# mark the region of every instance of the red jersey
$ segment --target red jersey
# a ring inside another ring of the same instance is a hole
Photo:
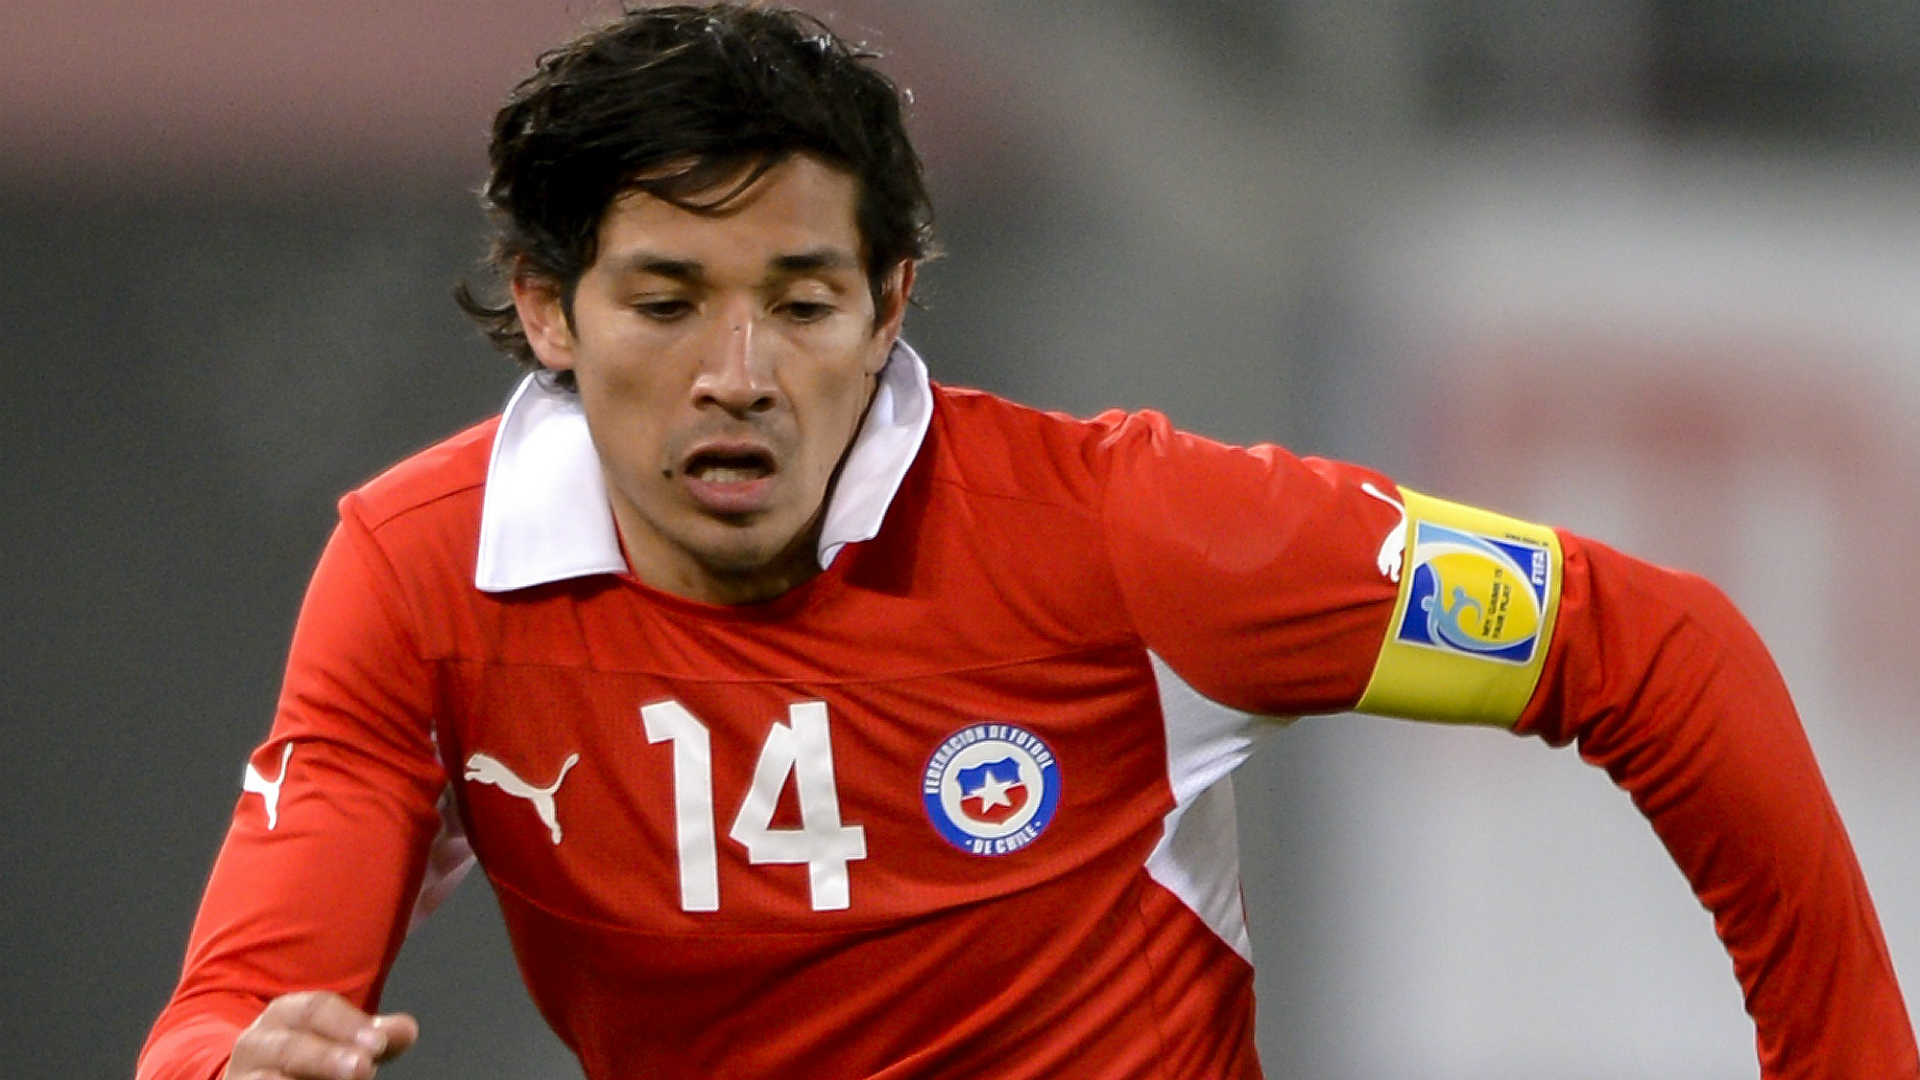
[[[1277,717],[1341,711],[1370,696],[1387,639],[1509,662],[1524,644],[1538,672],[1517,728],[1580,747],[1634,795],[1711,910],[1743,981],[1768,1076],[1914,1077],[1914,1043],[1859,873],[1779,679],[1754,636],[1712,588],[1559,535],[1550,597],[1536,560],[1534,627],[1462,638],[1462,603],[1408,599],[1400,578],[1445,567],[1445,545],[1416,550],[1400,492],[1376,473],[1263,448],[1235,449],[1177,432],[1152,413],[1077,421],[930,384],[904,346],[891,363],[826,509],[819,577],[766,604],[714,607],[655,591],[628,574],[582,415],[572,397],[529,380],[504,415],[406,461],[347,498],[304,605],[272,734],[257,752],[194,932],[183,980],[142,1054],[142,1080],[202,1080],[217,1074],[237,1034],[272,997],[296,989],[332,989],[370,1010],[415,909],[429,907],[470,849],[493,883],[531,996],[590,1077],[1256,1078],[1250,952],[1240,905],[1230,773]]]

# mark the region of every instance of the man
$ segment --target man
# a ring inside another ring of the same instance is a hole
[[[1074,421],[934,384],[898,333],[931,216],[893,86],[817,22],[784,11],[723,7],[638,11],[547,56],[496,119],[489,190],[510,304],[466,303],[507,350],[536,368],[500,417],[414,457],[348,496],[300,617],[274,732],[257,752],[194,933],[183,980],[142,1055],[142,1078],[365,1078],[418,1035],[409,1017],[371,1015],[404,932],[474,853],[494,883],[530,992],[591,1077],[1254,1077],[1251,973],[1238,893],[1229,774],[1275,717],[1347,710],[1506,726],[1580,748],[1633,794],[1714,916],[1744,986],[1768,1077],[1913,1078],[1920,1062],[1863,883],[1778,676],[1752,633],[1715,590],[1575,537],[1422,496],[1353,466],[1207,443],[1146,414]]]

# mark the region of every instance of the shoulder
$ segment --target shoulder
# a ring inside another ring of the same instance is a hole
[[[1111,472],[1128,458],[1174,439],[1178,435],[1163,415],[1150,411],[1134,413],[1111,410],[1088,419],[1032,408],[983,391],[937,386],[935,422],[939,477],[976,494],[1062,504],[1095,505]]]
[[[477,547],[480,518],[489,463],[499,418],[492,417],[398,462],[341,499],[339,509],[344,527],[364,533],[403,577],[408,569],[424,569],[423,561],[450,572],[470,574]]]
[[[407,457],[371,479],[346,497],[353,502],[362,521],[370,528],[377,528],[400,516],[467,495],[477,496],[483,490],[499,417],[495,416]]]

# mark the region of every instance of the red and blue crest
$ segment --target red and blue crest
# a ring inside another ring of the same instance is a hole
[[[998,856],[1021,850],[1035,841],[1051,822],[1060,798],[1060,768],[1049,746],[1031,731],[1006,723],[976,723],[954,733],[931,755],[923,774],[923,797],[930,822],[945,839],[968,854]]]

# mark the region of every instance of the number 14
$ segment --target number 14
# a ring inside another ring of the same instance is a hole
[[[813,700],[789,705],[789,723],[774,722],[764,743],[749,786],[730,829],[729,837],[746,848],[750,864],[806,864],[809,870],[811,905],[815,911],[844,910],[850,906],[848,862],[866,858],[864,827],[842,825],[834,772],[826,704]],[[645,706],[640,710],[649,743],[671,742],[673,749],[674,797],[682,910],[718,911],[719,897],[710,734],[708,728],[679,702],[669,701]],[[794,776],[802,822],[799,828],[771,828],[771,820],[788,775]]]

